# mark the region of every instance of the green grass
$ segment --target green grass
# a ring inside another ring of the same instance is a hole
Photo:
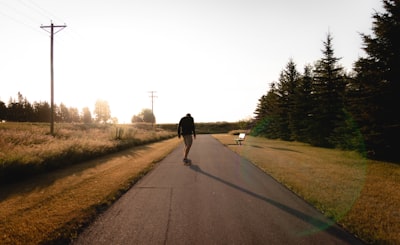
[[[282,141],[248,136],[242,146],[236,145],[234,141],[234,135],[213,135],[231,149],[249,160],[320,210],[326,215],[368,243],[377,244],[400,244],[400,166],[392,163],[367,160],[355,152],[313,147],[303,143]]]
[[[81,124],[56,124],[54,137],[49,134],[49,124],[20,123],[1,123],[0,128],[0,182],[6,182],[20,180],[33,175],[77,163],[131,147],[161,140],[173,137],[176,133],[159,129],[155,130],[146,129],[132,125],[118,125],[118,126],[94,124],[89,125]]]

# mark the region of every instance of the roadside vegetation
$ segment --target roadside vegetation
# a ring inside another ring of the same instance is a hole
[[[0,183],[20,180],[31,176],[37,174],[64,167],[111,153],[126,149],[130,147],[141,145],[173,137],[177,133],[160,129],[150,130],[151,126],[146,124],[122,125],[117,126],[106,124],[67,124],[69,123],[56,124],[55,129],[55,135],[53,136],[48,133],[48,124],[42,123],[16,123],[9,122],[0,124]]]
[[[171,139],[127,149],[116,154],[111,154],[78,164],[72,165],[56,170],[34,176],[26,180],[15,183],[0,185],[0,244],[69,244],[85,226],[95,219],[97,215],[104,210],[116,200],[144,175],[153,168],[155,164],[166,156],[182,142],[176,137]]]
[[[400,165],[389,162],[376,161],[367,159],[357,152],[314,147],[304,143],[274,140],[258,137],[247,136],[243,145],[236,145],[234,140],[235,136],[226,134],[213,135],[225,145],[254,164],[310,203],[339,224],[368,243],[375,244],[400,244]]]
[[[353,70],[349,72],[340,64],[341,57],[335,56],[332,33],[328,33],[326,40],[323,42],[322,55],[320,59],[305,66],[303,72],[299,71],[294,60],[290,59],[276,82],[271,83],[269,91],[260,98],[256,110],[255,126],[252,131],[253,136],[262,136],[272,139],[278,139],[303,142],[316,146],[358,151],[371,159],[387,161],[400,163],[400,145],[398,141],[400,137],[400,118],[397,113],[400,102],[400,71],[399,67],[400,47],[398,36],[400,32],[400,2],[396,0],[382,0],[383,9],[382,13],[376,12],[372,15],[372,34],[360,34],[363,43],[362,48],[366,54],[354,62]]]

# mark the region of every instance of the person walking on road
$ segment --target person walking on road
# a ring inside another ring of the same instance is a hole
[[[190,113],[187,113],[186,116],[181,118],[178,127],[178,138],[180,138],[182,134],[185,146],[184,151],[184,156],[183,161],[185,164],[189,164],[191,162],[188,158],[188,154],[192,145],[193,139],[194,138],[195,140],[196,136],[195,129],[194,120]]]

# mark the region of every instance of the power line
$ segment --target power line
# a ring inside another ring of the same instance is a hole
[[[51,106],[50,125],[50,134],[54,136],[54,78],[53,59],[53,51],[54,35],[66,27],[66,25],[54,25],[52,22],[50,26],[43,26],[42,24],[41,28],[47,31],[47,30],[46,29],[50,28],[50,31],[48,31],[51,35],[50,54],[50,62],[51,90]],[[58,31],[54,32],[55,27],[57,29],[58,27]]]
[[[0,0],[0,5],[2,5],[6,8],[0,8],[0,15],[2,15],[16,23],[22,25],[31,29],[38,32],[37,26],[30,24],[33,23],[40,23],[43,19],[61,22],[64,22],[51,12],[34,2],[30,0],[25,0],[13,1],[12,4],[5,2]],[[57,42],[60,40],[54,40]]]
[[[35,12],[43,17],[47,19],[51,19],[62,22],[61,21],[61,19],[59,18],[51,12],[38,5],[38,4],[32,1],[28,1],[29,3],[30,4],[26,4],[28,3],[22,0],[19,0],[20,4],[24,5],[27,8]]]
[[[1,15],[2,15],[16,23],[24,26],[35,31],[35,32],[39,32],[34,25],[29,24],[32,22],[36,22],[31,17],[27,16],[23,13],[22,13],[14,7],[9,5],[5,3],[0,1],[0,4],[12,11],[10,11],[4,12],[4,9],[1,9],[0,14]],[[26,20],[27,17],[30,20]]]

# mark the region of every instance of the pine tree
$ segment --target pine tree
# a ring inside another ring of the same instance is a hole
[[[6,104],[2,101],[0,99],[0,122],[7,119],[7,108]]]
[[[310,129],[312,114],[313,103],[312,98],[312,83],[313,79],[312,68],[311,64],[304,67],[304,73],[300,78],[298,83],[296,87],[294,99],[294,109],[293,118],[295,123],[292,129],[293,140],[300,141],[310,143]]]
[[[272,83],[269,90],[267,94],[262,96],[259,100],[259,103],[257,107],[255,112],[256,116],[256,125],[252,130],[252,134],[258,136],[262,136],[267,137],[273,139],[279,138],[280,134],[278,118],[280,110],[278,104],[279,94],[275,84],[276,83]]]
[[[373,16],[373,26],[372,28],[374,36],[363,34],[361,35],[364,43],[363,49],[368,55],[356,61],[354,69],[356,76],[349,88],[349,101],[350,109],[361,129],[365,139],[368,151],[378,158],[392,160],[400,160],[398,152],[400,149],[398,142],[400,135],[400,122],[398,114],[399,111],[398,106],[400,102],[400,40],[399,36],[400,30],[400,1],[396,0],[383,0],[384,13],[375,13]]]
[[[295,92],[298,81],[300,77],[300,74],[297,70],[296,65],[292,59],[290,59],[285,68],[281,73],[278,86],[279,98],[279,102],[280,112],[279,116],[280,132],[280,138],[284,140],[292,140],[297,137],[292,133],[295,127],[296,123],[296,119],[294,118],[295,112]]]
[[[333,147],[333,143],[329,140],[335,128],[344,118],[343,114],[345,81],[342,67],[337,62],[341,59],[334,56],[334,51],[332,45],[332,36],[328,32],[327,39],[324,43],[323,57],[316,63],[314,71],[313,89],[312,94],[315,106],[312,112],[313,119],[311,127],[313,137],[311,143],[315,145]]]
[[[257,123],[263,119],[266,116],[267,112],[267,97],[266,95],[262,95],[258,102],[256,109],[254,113],[256,115],[255,118],[256,123]]]

